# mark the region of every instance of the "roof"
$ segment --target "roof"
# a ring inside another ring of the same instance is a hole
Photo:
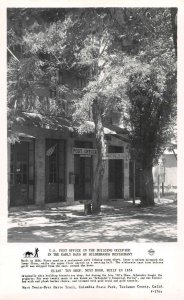
[[[14,125],[27,126],[31,126],[54,130],[67,130],[71,132],[75,131],[75,129],[72,125],[72,124],[67,118],[60,116],[48,115],[37,113],[19,112],[18,116],[16,118],[13,122]],[[127,137],[128,131],[124,128],[120,127],[116,125],[111,125],[107,124],[106,126],[105,124],[104,131],[105,135],[113,135],[120,140],[128,142],[128,135]],[[21,137],[30,138],[34,138],[34,136],[31,136],[22,132],[21,132],[14,130],[9,130],[8,134],[8,138],[13,140]],[[85,128],[89,127],[88,130],[90,129],[91,132],[94,132],[94,126],[95,128],[94,122],[90,121],[86,121],[84,125]]]
[[[106,135],[110,134],[114,135],[123,134],[128,134],[128,133],[127,129],[121,127],[116,125],[113,125],[105,124],[104,128],[104,132]],[[87,124],[93,128],[95,127],[93,126],[95,126],[93,121],[86,121]]]
[[[52,129],[54,130],[66,128],[71,131],[73,131],[73,129],[70,122],[65,118],[60,116],[48,115],[43,115],[39,113],[35,113],[21,112],[18,116],[14,122],[14,124],[25,125],[30,125],[47,129]]]
[[[107,128],[111,130],[116,132],[118,134],[128,134],[128,130],[126,128],[116,125],[110,125],[108,124],[104,126],[108,127]]]
[[[177,156],[177,149],[174,149],[174,153],[173,154],[173,150],[169,149],[170,150],[166,149],[163,153],[165,155],[173,155],[175,153]]]
[[[35,136],[27,134],[27,133],[15,131],[12,132],[12,130],[8,130],[8,137],[12,136],[10,135],[13,134],[21,138],[30,138],[28,139],[32,138],[30,139],[35,138],[37,138]]]

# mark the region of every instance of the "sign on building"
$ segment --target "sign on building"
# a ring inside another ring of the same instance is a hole
[[[77,155],[83,155],[87,156],[86,155],[90,156],[93,155],[97,155],[97,149],[93,149],[81,148],[73,148],[72,150],[72,154]]]
[[[112,159],[123,159],[128,160],[129,159],[129,155],[126,153],[107,153],[106,156],[103,157],[103,159],[111,160]]]
[[[92,155],[97,155],[97,149],[81,148],[75,148],[75,146],[72,150],[72,154],[75,155],[80,155],[82,157],[90,157]],[[129,160],[129,154],[127,153],[106,153],[106,155],[102,158],[108,160],[119,159],[123,159],[127,161]]]

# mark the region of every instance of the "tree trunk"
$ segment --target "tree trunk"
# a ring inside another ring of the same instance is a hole
[[[105,160],[104,162],[103,157],[105,154],[106,149],[105,146],[105,139],[104,130],[102,122],[102,115],[99,104],[97,100],[94,100],[92,108],[93,112],[93,118],[95,125],[95,136],[96,140],[97,156],[97,164],[93,183],[92,198],[92,214],[96,214],[100,212],[101,208],[102,196],[102,182],[104,173],[105,165]]]
[[[141,180],[141,206],[145,207],[150,206],[154,206],[154,191],[153,182],[152,167],[145,167],[142,169]]]
[[[171,23],[172,27],[173,39],[175,49],[175,53],[177,57],[177,8],[170,8],[171,14]]]

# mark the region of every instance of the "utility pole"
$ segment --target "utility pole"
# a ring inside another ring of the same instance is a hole
[[[132,179],[132,189],[133,193],[132,195],[133,201],[133,205],[135,205],[135,196],[136,198],[135,189],[135,150],[133,149],[131,149],[131,162],[130,167],[131,165],[131,169],[132,177],[131,175]]]
[[[158,186],[157,193],[158,203],[162,202],[160,200],[160,178],[161,180],[160,176],[161,178],[160,173],[160,159],[158,162],[158,182],[157,180]]]
[[[162,196],[164,196],[164,191],[165,177],[165,166],[166,160],[163,154],[162,159]]]
[[[133,168],[133,205],[135,205],[135,160],[134,158],[132,162]]]

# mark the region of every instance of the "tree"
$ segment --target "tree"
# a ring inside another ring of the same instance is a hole
[[[21,9],[20,11],[21,23],[16,32],[13,28],[16,21],[14,12],[10,11],[9,22],[8,40],[11,48],[12,41],[18,40],[18,61],[12,56],[9,61],[8,84],[9,91],[8,104],[10,112],[20,110],[26,110],[45,113],[50,112],[52,108],[52,113],[62,113],[61,104],[68,97],[72,103],[72,116],[73,126],[82,134],[90,129],[83,125],[89,118],[89,110],[91,110],[94,123],[94,127],[96,142],[97,154],[97,165],[94,178],[92,197],[92,213],[100,212],[101,198],[101,188],[104,169],[104,164],[103,157],[105,153],[104,122],[112,109],[117,109],[120,104],[120,98],[121,90],[117,93],[113,87],[112,82],[112,74],[107,76],[107,72],[112,62],[108,56],[112,46],[113,40],[112,29],[109,25],[109,17],[107,13],[104,9],[79,9],[65,10],[63,14],[55,10],[55,18],[45,22],[45,15],[49,14],[47,10],[40,10],[40,13],[37,12],[35,17],[32,10]],[[56,69],[63,69],[84,75],[86,72],[88,79],[88,84],[86,88],[82,90],[71,89],[65,84],[58,86],[55,76]],[[44,102],[36,98],[35,91],[38,85],[48,86],[52,89],[56,90],[56,98],[52,107],[52,98],[48,100],[50,105],[46,106]],[[58,93],[62,93],[62,99],[57,97]],[[112,97],[114,101],[112,105]]]
[[[126,34],[127,43],[125,43],[125,49],[129,57],[124,70],[124,75],[127,79],[126,89],[128,98],[127,105],[127,109],[124,118],[126,126],[128,126],[130,134],[130,145],[133,158],[138,161],[142,170],[141,183],[141,205],[144,206],[154,205],[152,169],[153,164],[157,162],[158,158],[173,135],[175,129],[176,113],[176,72],[177,38],[177,25],[176,20],[177,8],[166,9],[160,8],[151,9],[147,8],[141,8],[139,9],[126,9],[124,14],[113,9],[111,11],[116,21],[120,39],[122,37],[123,27],[125,23],[129,26],[129,34]],[[128,40],[132,40],[135,47],[132,54]],[[121,59],[119,64],[123,64]]]
[[[172,30],[173,36],[173,40],[175,49],[175,53],[177,57],[177,8],[172,8],[170,9],[171,17]]]
[[[130,126],[130,135],[132,148],[134,157],[140,165],[141,171],[141,206],[147,206],[154,205],[153,182],[152,169],[153,165],[157,162],[172,134],[172,125],[174,124],[175,116],[175,107],[176,99],[173,91],[175,90],[175,75],[172,73],[164,73],[162,68],[155,68],[155,66],[141,65],[139,70],[135,71],[130,75],[128,83],[127,92],[130,101],[128,109],[128,122]]]
[[[177,31],[176,22],[173,25],[173,14],[175,19],[177,10],[173,9],[140,9],[139,14],[135,11],[129,12],[132,20],[132,24],[135,24],[134,20],[139,20],[139,26],[142,26],[142,32],[138,30],[136,36],[139,40],[139,51],[134,54],[134,59],[128,59],[124,72],[127,78],[126,93],[128,97],[127,105],[127,109],[124,120],[129,129],[130,135],[130,141],[132,157],[138,161],[141,169],[141,206],[147,206],[154,205],[153,181],[152,172],[152,167],[158,160],[168,142],[172,137],[175,129],[176,115],[176,56],[177,52],[176,39],[175,40]],[[135,37],[135,28],[130,31]]]
[[[143,53],[139,56],[141,63],[139,67],[134,69],[130,75],[127,88],[127,92],[129,99],[129,124],[131,128],[131,141],[132,149],[134,149],[133,154],[139,163],[141,168],[141,205],[144,206],[154,205],[153,181],[152,172],[152,166],[157,163],[159,158],[167,144],[171,139],[175,131],[176,119],[176,89],[177,91],[176,80],[177,75],[176,70],[176,60],[177,50],[175,37],[176,35],[176,26],[173,32],[173,25],[170,19],[172,16],[172,8],[170,13],[169,9],[165,11],[165,17],[167,22],[161,26],[162,30],[161,36],[157,40],[153,39],[149,46],[145,46]],[[163,32],[167,31],[165,36]]]
[[[79,133],[94,130],[95,134],[97,153],[97,165],[94,178],[92,198],[92,210],[94,214],[100,211],[101,199],[101,186],[104,170],[104,164],[103,157],[106,151],[105,147],[104,128],[107,119],[113,111],[119,110],[124,114],[126,104],[129,116],[129,123],[132,127],[133,114],[134,110],[131,103],[139,103],[142,96],[145,92],[139,86],[137,71],[142,68],[146,71],[146,65],[162,63],[163,69],[168,67],[167,58],[173,47],[173,43],[170,39],[170,14],[168,9],[124,8],[113,9],[109,8],[85,9],[36,9],[18,9],[19,14],[10,8],[8,18],[8,47],[16,54],[17,60],[11,55],[9,60],[8,77],[8,105],[13,117],[19,109],[45,113],[64,114],[62,102],[70,101],[71,109],[66,117],[70,118],[74,126]],[[56,73],[59,68],[87,77],[87,86],[82,89],[73,89],[66,84],[58,85]],[[35,90],[39,85],[48,87],[56,92],[55,100],[49,99],[46,106],[44,100],[36,97]],[[140,96],[133,102],[133,95],[130,88],[134,86],[134,81]],[[154,94],[157,87],[151,79],[149,88]],[[90,126],[88,120],[94,121],[94,126]],[[146,78],[142,72],[142,79]],[[155,59],[159,54],[160,58]],[[136,64],[134,58],[136,57]]]
[[[154,205],[154,196],[152,168],[157,161],[167,143],[173,134],[176,117],[176,65],[174,49],[173,30],[171,19],[172,10],[166,9],[121,9],[119,10],[111,10],[111,16],[118,24],[113,24],[113,42],[118,42],[111,51],[106,60],[106,64],[108,71],[112,76],[111,78],[105,77],[104,82],[98,79],[100,85],[97,84],[97,90],[93,99],[103,99],[106,108],[111,99],[115,99],[118,94],[123,101],[121,108],[126,126],[130,128],[130,138],[132,153],[139,163],[142,171],[141,182],[141,206],[147,206]],[[103,116],[104,112],[102,103],[98,100],[96,104],[97,110]],[[105,83],[106,80],[111,83],[110,88],[112,92],[109,99],[107,96],[107,87]],[[94,92],[91,88],[86,95],[90,98],[94,96]],[[103,145],[98,153],[103,152]],[[125,36],[120,35],[124,29]],[[107,72],[103,67],[103,75]],[[101,169],[103,174],[103,166],[101,163]],[[101,179],[96,175],[99,183]],[[105,97],[101,96],[104,92]],[[97,124],[101,123],[98,120]]]

